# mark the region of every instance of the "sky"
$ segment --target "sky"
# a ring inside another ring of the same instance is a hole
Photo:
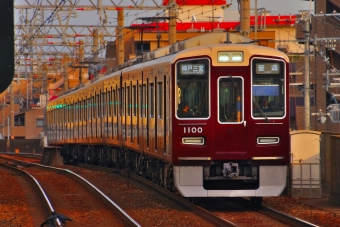
[[[271,11],[271,15],[281,15],[298,14],[300,10],[307,10],[314,9],[314,2],[311,2],[311,6],[310,8],[310,3],[309,1],[297,0],[257,0],[257,4],[258,8],[264,7],[266,10]],[[237,0],[227,0],[227,4],[232,3],[232,6],[227,10],[238,10],[237,5]],[[251,8],[255,8],[255,0],[250,0],[250,6]],[[314,13],[314,11],[311,12]]]

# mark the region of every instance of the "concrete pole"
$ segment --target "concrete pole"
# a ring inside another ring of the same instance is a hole
[[[257,0],[255,0],[255,23],[254,30],[255,28],[254,33],[254,40],[257,40],[257,36],[258,24],[258,11],[257,4]]]
[[[116,30],[116,43],[118,54],[117,52],[118,60],[117,62],[119,66],[120,65],[124,63],[124,44],[123,39],[124,33],[123,35],[124,19],[124,12],[123,10],[119,10],[117,11],[118,17],[118,26]]]
[[[250,0],[240,0],[240,34],[246,37],[248,37],[250,33]]]
[[[13,82],[11,82],[10,89],[10,93],[11,97],[10,98],[10,102],[11,114],[10,112],[11,122],[10,120],[11,128],[10,126],[11,130],[11,140],[15,139],[14,138],[14,89]]]
[[[63,85],[64,91],[65,94],[68,90],[69,89],[68,84],[68,73],[67,64],[66,57],[64,57],[63,66],[63,78],[64,82],[63,80],[64,87]]]
[[[98,31],[95,27],[93,30],[93,60],[94,62],[98,62]]]
[[[84,42],[85,41],[81,40],[79,42],[79,61],[82,62],[84,58],[84,54],[83,47]],[[79,64],[80,68],[79,66],[79,85],[82,85],[82,70],[81,66],[83,65]]]
[[[310,42],[309,44],[310,37],[310,33],[309,35],[310,29],[310,19],[309,15],[306,15],[305,21],[306,21],[305,25],[306,29],[305,37],[306,35],[305,50],[304,69],[304,121],[305,125],[304,129],[306,130],[310,130],[310,77],[309,58],[309,48]]]
[[[169,45],[175,44],[177,40],[176,37],[176,22],[177,18],[176,11],[176,1],[174,0],[169,0],[168,6],[169,8],[169,14],[170,18],[169,23]]]

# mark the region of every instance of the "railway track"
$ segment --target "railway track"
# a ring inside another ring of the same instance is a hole
[[[96,166],[83,164],[78,164],[79,167],[88,169],[93,170],[102,171],[111,173],[113,172],[127,178],[127,183],[129,179],[130,179],[139,183],[145,185],[153,190],[155,190],[160,193],[168,199],[173,201],[178,204],[180,204],[184,207],[190,210],[199,216],[207,220],[211,223],[216,226],[234,227],[238,225],[232,222],[217,216],[213,213],[199,207],[185,199],[153,183],[146,179],[141,177],[134,174],[130,174],[125,170],[113,170],[113,169]]]
[[[32,163],[28,164],[20,161],[10,163],[7,167],[12,166],[13,170],[20,171],[34,177],[34,181],[39,182],[40,188],[45,190],[45,196],[41,196],[49,200],[49,215],[53,211],[65,215],[73,220],[76,226],[140,226],[135,220],[130,217],[127,213],[87,180],[68,170],[60,168],[48,167]],[[91,216],[91,218],[83,218],[87,216]],[[37,191],[36,189],[31,191]]]
[[[50,203],[41,187],[30,174],[4,162],[0,162],[0,172],[1,176],[8,175],[15,178],[20,186],[20,187],[23,192],[23,194],[27,199],[28,204],[30,208],[30,212],[29,213],[35,226],[40,226],[40,224],[50,216],[53,209]],[[1,220],[0,225],[3,226],[11,226],[11,217],[7,220],[5,219]],[[29,225],[29,220],[24,221]]]
[[[237,207],[241,206],[245,209],[244,212],[247,213],[252,212],[256,212],[271,218],[278,221],[278,222],[288,226],[301,227],[316,227],[318,226],[311,223],[292,216],[273,209],[269,207],[261,205],[262,206],[257,206],[252,203],[249,199],[243,198],[226,198],[227,202],[222,200],[218,202],[223,205],[223,203],[227,204],[234,203],[234,205],[230,205],[230,206]],[[222,214],[223,211],[218,212]],[[216,205],[215,207],[215,211],[216,210]]]
[[[105,168],[91,165],[79,164],[79,167],[84,168],[90,170],[96,170],[104,172],[115,173],[126,178],[126,182],[128,183],[130,179],[151,187],[159,192],[163,194],[168,198],[176,202],[181,204],[188,209],[212,223],[216,226],[239,226],[227,219],[230,217],[221,215],[222,211],[216,212],[216,207],[213,209],[205,208],[201,208],[205,205],[200,206],[203,200],[209,200],[209,198],[204,199],[199,203],[199,207],[192,203],[193,201],[189,201],[163,188],[158,186],[151,182],[143,178],[133,174],[128,174],[127,172],[110,168]],[[252,203],[249,200],[241,198],[233,199],[227,198],[232,202],[241,206],[246,207],[241,212],[247,213],[250,212],[256,212],[260,215],[270,217],[273,221],[273,222],[277,221],[277,226],[317,226],[313,224],[291,216],[272,209],[268,207],[263,206],[259,207],[254,207]],[[223,199],[219,198],[219,203],[223,203]],[[235,207],[235,205],[228,205],[231,207]],[[224,207],[224,211],[227,209]]]
[[[177,202],[181,203],[185,206],[190,209],[197,214],[203,217],[213,223],[217,226],[238,226],[237,224],[227,220],[227,218],[220,217],[219,215],[215,213],[214,209],[205,209],[201,206],[197,206],[193,204],[193,200],[187,200],[163,188],[158,186],[146,179],[139,176],[133,174],[129,174],[130,178],[143,184],[147,185],[153,189],[158,191]],[[292,216],[286,214],[275,210],[268,207],[262,206],[256,207],[251,201],[244,198],[236,198],[234,199],[228,199],[235,203],[244,206],[246,210],[242,211],[245,213],[251,211],[257,212],[262,215],[266,216],[273,219],[273,223],[277,222],[277,226],[281,226],[284,225],[288,226],[307,227],[316,227],[316,225]],[[95,170],[108,172],[112,172],[112,169],[82,164],[79,164],[80,167]],[[114,172],[122,175],[127,177],[127,173],[123,170],[124,171],[115,170]],[[220,202],[224,199],[218,198],[219,202]],[[208,199],[202,199],[207,201]],[[197,202],[197,200],[194,201]]]

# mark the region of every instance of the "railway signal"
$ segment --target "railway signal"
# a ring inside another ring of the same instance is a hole
[[[13,5],[13,1],[0,1],[0,59],[0,73],[1,71],[0,78],[1,81],[0,86],[0,93],[6,90],[9,85],[10,85],[14,75],[14,24]]]

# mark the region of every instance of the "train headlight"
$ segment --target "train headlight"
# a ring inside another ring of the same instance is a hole
[[[257,137],[257,144],[278,144],[280,140],[279,137]]]
[[[183,144],[192,145],[204,145],[204,137],[184,137],[182,138],[182,142]]]
[[[218,62],[243,62],[243,52],[237,51],[238,52],[232,51],[233,52],[227,51],[219,52],[218,53]]]

